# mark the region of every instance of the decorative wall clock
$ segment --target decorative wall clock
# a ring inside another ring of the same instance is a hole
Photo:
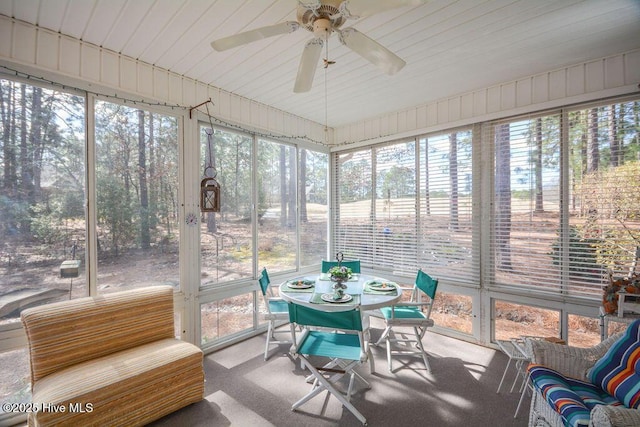
[[[186,216],[186,217],[185,221],[188,226],[193,226],[197,225],[198,221],[197,215],[194,213],[188,213]]]

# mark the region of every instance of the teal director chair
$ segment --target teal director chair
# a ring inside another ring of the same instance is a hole
[[[282,331],[276,330],[277,325],[276,322],[282,322],[286,323],[289,319],[287,303],[279,297],[275,297],[273,290],[270,286],[270,280],[268,274],[267,269],[263,268],[261,275],[258,281],[266,309],[265,319],[268,323],[268,328],[264,356],[264,360],[268,360],[268,354],[270,345],[277,344],[292,344],[291,338],[283,339],[276,339],[275,334],[289,334],[288,330]]]
[[[361,274],[361,264],[360,260],[353,260],[349,261],[342,261],[339,265],[350,268],[354,274]],[[331,268],[338,265],[338,261],[331,261],[323,260],[321,270],[322,273],[327,273],[329,270]]]
[[[392,355],[421,355],[427,371],[431,371],[427,356],[423,346],[422,340],[428,328],[433,326],[434,322],[430,317],[437,290],[438,280],[433,278],[419,269],[411,293],[410,302],[401,302],[389,307],[382,307],[379,314],[372,314],[377,317],[381,317],[385,320],[386,326],[381,336],[374,345],[378,345],[386,340],[387,359],[389,372],[392,372]],[[407,337],[408,333],[396,330],[403,327],[413,328],[413,337]],[[427,297],[427,301],[423,301],[423,295]]]
[[[368,389],[370,384],[354,370],[366,362],[370,356],[367,343],[364,338],[360,306],[346,305],[340,306],[341,311],[333,311],[338,307],[329,312],[316,309],[312,304],[305,305],[289,303],[289,317],[293,342],[291,350],[292,356],[300,358],[302,368],[307,368],[311,373],[312,387],[310,392],[292,405],[292,412],[317,395],[326,390],[338,399],[362,424],[366,424],[366,419],[353,405],[350,400],[355,380],[363,382]],[[335,383],[347,375],[349,379],[348,390],[344,394],[335,387]],[[311,358],[317,361],[321,358],[329,359],[328,363],[320,367],[315,366]],[[296,337],[296,325],[303,328],[301,333]]]

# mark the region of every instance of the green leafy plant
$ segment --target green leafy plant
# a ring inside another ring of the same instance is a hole
[[[598,262],[597,255],[597,247],[602,244],[601,239],[593,238],[584,236],[583,230],[575,226],[571,226],[569,230],[569,241],[570,253],[568,261],[569,266],[569,270],[574,277],[580,277],[584,280],[599,282],[602,278],[605,270],[602,265]],[[550,254],[553,260],[553,265],[560,266],[562,263],[562,247],[561,240],[559,237],[552,245]]]
[[[342,266],[334,266],[328,270],[328,272],[332,279],[345,280],[347,280],[351,278],[353,274],[352,269],[348,267]]]

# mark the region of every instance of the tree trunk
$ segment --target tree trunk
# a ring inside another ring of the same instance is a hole
[[[454,132],[449,135],[449,170],[450,192],[450,229],[454,231],[458,230],[459,226],[459,197],[458,180],[457,157],[457,133]]]
[[[149,172],[148,176],[149,180],[149,226],[151,230],[155,229],[158,223],[158,191],[160,187],[156,181],[156,161],[158,160],[156,157],[156,146],[154,127],[154,118],[153,113],[148,112],[149,118],[148,135],[149,157],[149,166],[148,168]]]
[[[299,189],[300,221],[304,223],[308,222],[307,205],[307,197],[306,188],[307,176],[306,178],[307,170],[307,154],[306,149],[302,148],[300,151],[299,177]]]
[[[535,124],[535,139],[536,143],[535,162],[535,206],[534,211],[541,214],[544,210],[543,201],[543,168],[542,155],[543,149],[542,126],[542,118],[537,118]]]
[[[425,201],[425,215],[430,216],[430,190],[429,186],[430,182],[429,177],[429,144],[428,137],[425,141],[425,151],[424,155],[425,161],[424,175],[425,193],[424,197]]]
[[[496,165],[495,179],[496,193],[495,230],[496,258],[496,264],[498,269],[507,270],[511,270],[512,266],[510,250],[511,210],[511,190],[510,185],[511,181],[510,168],[510,128],[509,124],[497,125],[495,143]]]
[[[596,172],[599,168],[600,155],[598,141],[598,112],[597,108],[594,108],[589,111],[588,120],[587,143],[587,173],[591,173]]]
[[[2,183],[3,189],[8,190],[10,185],[10,176],[11,166],[9,162],[11,146],[10,144],[11,126],[11,100],[13,89],[13,83],[9,83],[6,85],[0,85],[0,118],[3,130],[2,137],[3,145],[2,150],[2,158],[4,159],[3,176]]]
[[[139,211],[140,217],[140,240],[141,248],[145,250],[150,248],[149,210],[147,180],[146,150],[144,122],[145,122],[145,114],[143,110],[138,110],[138,176],[140,200],[140,207]]]
[[[19,154],[20,176],[20,199],[27,202],[30,207],[33,203],[32,176],[31,170],[32,164],[29,158],[29,149],[27,129],[27,119],[26,84],[20,84],[20,139]],[[20,228],[24,234],[30,231],[30,221],[28,217],[23,217],[20,222]],[[31,124],[32,128],[36,120],[33,113],[31,117],[32,122]],[[35,96],[34,101],[35,104]]]
[[[17,178],[16,152],[16,131],[15,84],[10,82],[9,88],[6,98],[7,109],[3,122],[4,130],[3,134],[4,138],[3,156],[4,162],[4,180],[3,184],[6,191],[6,195],[10,198],[15,198]]]
[[[287,192],[286,169],[286,155],[284,146],[280,146],[279,160],[280,184],[280,223],[281,227],[285,227],[287,224]]]
[[[31,204],[35,203],[35,198],[41,191],[41,172],[44,150],[43,122],[42,118],[43,114],[42,97],[42,88],[33,87],[32,114],[32,119],[30,135],[30,140],[32,153],[30,154],[32,165],[30,171],[32,178],[32,199]]]
[[[618,117],[616,113],[616,104],[610,106],[609,129],[610,138],[611,156],[611,166],[616,167],[623,164],[623,152],[619,138],[618,133]],[[620,110],[622,110],[622,105],[619,106]],[[620,113],[620,118],[622,115]]]
[[[295,150],[293,148],[289,148],[289,176],[288,183],[289,187],[288,196],[288,218],[287,225],[291,228],[295,227],[296,221],[296,181],[295,176],[296,154]]]

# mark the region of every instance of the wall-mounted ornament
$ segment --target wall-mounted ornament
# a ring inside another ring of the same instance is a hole
[[[198,223],[198,219],[196,214],[192,212],[191,212],[186,215],[185,221],[188,226],[196,226]]]

